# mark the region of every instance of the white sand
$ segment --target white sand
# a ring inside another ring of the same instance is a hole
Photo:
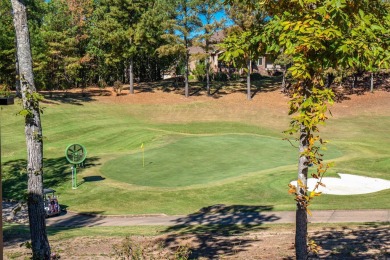
[[[342,195],[352,195],[372,193],[387,189],[390,189],[390,181],[382,179],[377,178],[373,178],[348,174],[339,173],[340,178],[327,177],[323,177],[322,182],[327,186],[325,187],[320,186],[318,190],[319,191],[325,194]],[[313,178],[308,178],[308,190],[313,190],[317,180]],[[292,181],[291,184],[297,186],[297,181]]]

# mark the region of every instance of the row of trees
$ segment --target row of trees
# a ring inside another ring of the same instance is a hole
[[[147,1],[125,0],[102,0],[98,1],[86,0],[75,1],[71,0],[38,0],[36,1],[26,1],[29,23],[34,70],[37,88],[45,90],[62,89],[77,87],[84,87],[89,84],[98,84],[103,87],[106,82],[111,84],[117,80],[130,83],[130,92],[133,93],[134,78],[144,81],[161,79],[164,71],[180,66],[184,67],[186,71],[186,93],[188,96],[188,74],[189,46],[199,46],[205,50],[206,55],[211,52],[211,47],[210,37],[218,30],[222,28],[223,22],[217,20],[215,15],[223,9],[222,1],[218,0],[209,1],[203,0],[153,0]],[[0,62],[0,84],[15,85],[17,61],[15,48],[16,43],[12,20],[11,3],[6,0],[0,0],[0,53],[2,58]]]
[[[290,55],[283,54],[280,50],[270,49],[270,39],[275,38],[276,34],[264,34],[264,28],[275,14],[267,11],[261,1],[230,1],[226,3],[222,0],[156,0],[146,1],[124,0],[103,0],[97,1],[85,0],[26,1],[28,11],[34,69],[37,88],[45,90],[85,87],[91,84],[106,85],[118,80],[124,83],[130,83],[130,93],[133,93],[134,79],[148,81],[161,79],[165,71],[177,68],[182,68],[181,74],[185,76],[185,93],[188,97],[189,51],[190,46],[199,46],[205,51],[196,58],[205,62],[205,83],[208,95],[210,94],[210,67],[208,57],[216,48],[226,50],[222,56],[222,60],[237,67],[250,71],[252,61],[263,55],[272,55],[283,68],[292,62]],[[16,43],[12,20],[11,4],[6,0],[0,0],[0,9],[0,83],[14,87],[16,78],[15,67],[17,62],[15,49]],[[383,64],[375,57],[365,51],[368,47],[360,44],[359,49],[342,69],[330,67],[323,71],[328,85],[339,75],[353,75],[355,79],[364,71],[377,72]],[[218,30],[225,29],[227,35],[222,44],[216,47],[212,37]],[[369,47],[375,49],[376,54],[381,52],[380,42],[373,42]],[[247,98],[251,99],[250,84],[250,76],[248,72],[247,83]],[[367,37],[370,32],[356,32],[361,37]],[[217,19],[217,14],[223,14],[229,19]],[[229,28],[226,29],[226,20],[229,20]],[[367,16],[361,19],[371,19]]]

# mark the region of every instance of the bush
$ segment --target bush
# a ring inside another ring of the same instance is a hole
[[[107,87],[108,85],[105,80],[101,79],[97,82],[98,87],[101,89],[103,89]]]
[[[239,80],[240,79],[240,75],[236,73],[232,73],[234,74],[230,74],[229,80]]]
[[[114,252],[114,253],[118,258],[123,259],[129,259],[140,260],[145,259],[145,250],[138,244],[133,241],[130,237],[126,237],[121,243],[113,246]]]
[[[226,73],[218,72],[219,73],[215,73],[213,76],[213,79],[216,81],[228,81],[228,79],[229,79],[227,74]]]
[[[171,248],[165,247],[163,243],[157,246],[153,243],[141,245],[140,242],[135,241],[129,237],[126,237],[122,242],[113,246],[114,254],[116,258],[123,259],[141,260],[148,259],[152,260],[157,259],[187,260],[188,260],[191,252],[187,245],[180,245]]]
[[[7,97],[11,96],[11,92],[8,86],[2,85],[0,85],[0,96],[3,97]]]
[[[117,95],[119,95],[123,89],[123,85],[121,81],[118,80],[114,82],[113,87],[113,88]]]
[[[250,79],[254,81],[263,79],[265,77],[260,74],[258,73],[253,73],[250,75]]]
[[[205,81],[206,79],[206,67],[204,63],[205,62],[200,62],[198,63],[197,63],[195,68],[192,72],[192,73],[198,81]]]

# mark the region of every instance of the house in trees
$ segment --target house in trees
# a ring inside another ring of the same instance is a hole
[[[225,36],[225,31],[219,31],[211,37],[212,45],[209,57],[210,70],[214,73],[222,72],[223,73],[237,73],[241,74],[244,71],[236,69],[233,65],[227,64],[219,60],[220,55],[225,51],[221,49],[215,44],[222,42]],[[276,72],[281,70],[281,66],[274,64],[274,59],[270,55],[266,55],[261,57],[257,60],[251,62],[251,73],[259,73],[263,75],[271,75]],[[190,61],[189,66],[191,71],[195,70],[196,66],[207,55],[204,49],[198,46],[193,46],[189,48],[190,57]]]

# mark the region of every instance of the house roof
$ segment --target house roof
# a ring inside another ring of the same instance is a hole
[[[215,32],[210,38],[211,45],[212,44],[216,44],[221,42],[226,36],[226,34],[224,30],[222,30]],[[189,49],[189,54],[203,54],[205,53],[204,49],[199,46],[191,46]]]
[[[191,46],[189,49],[189,54],[202,54],[206,52],[203,50],[204,49],[198,46]]]

